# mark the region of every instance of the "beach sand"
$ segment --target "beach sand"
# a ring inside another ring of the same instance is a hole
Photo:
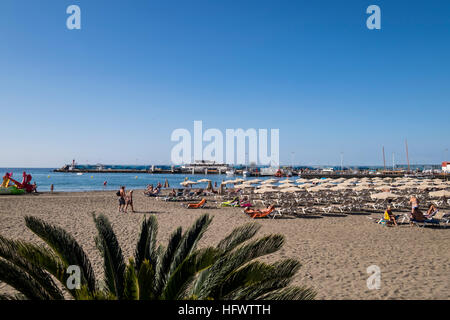
[[[139,191],[134,192],[135,213],[118,213],[117,206],[118,201],[115,192],[97,192],[63,193],[0,197],[0,234],[7,237],[35,242],[40,240],[25,227],[23,215],[32,215],[64,228],[74,236],[89,256],[98,279],[102,278],[102,262],[94,242],[96,232],[91,213],[102,213],[108,216],[116,233],[126,259],[133,254],[143,215],[155,214],[158,220],[159,228],[158,240],[165,245],[171,232],[178,226],[189,227],[203,212],[213,216],[213,221],[198,246],[215,245],[234,228],[253,220],[263,226],[257,236],[273,233],[285,235],[286,242],[282,250],[261,259],[269,263],[282,258],[296,258],[303,264],[293,284],[310,286],[317,290],[317,299],[450,299],[450,229],[438,229],[411,227],[404,225],[394,228],[377,225],[365,215],[330,216],[315,218],[283,218],[252,220],[238,208],[219,208],[210,202],[205,209],[191,210],[183,209],[180,202],[165,202],[146,197]],[[366,282],[369,276],[366,268],[376,264],[381,270],[381,288],[377,290],[368,290]],[[0,293],[12,293],[11,288],[0,282]]]

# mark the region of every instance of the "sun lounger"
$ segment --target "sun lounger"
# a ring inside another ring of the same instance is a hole
[[[273,211],[274,213],[275,207],[272,205],[267,208],[268,209],[262,210],[258,210],[248,209],[248,208],[243,211],[252,218],[254,219],[257,218],[261,218],[268,217]]]
[[[187,204],[187,206],[186,207],[190,209],[196,209],[204,207],[204,206],[206,203],[206,199],[204,198],[198,203],[191,203]]]

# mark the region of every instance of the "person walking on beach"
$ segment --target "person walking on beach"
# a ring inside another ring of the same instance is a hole
[[[52,184],[51,183],[50,190],[52,194],[54,190],[54,185]]]
[[[123,211],[125,204],[125,199],[126,195],[125,190],[125,186],[122,186],[118,192],[117,191],[117,196],[119,196],[119,212],[123,212]]]
[[[130,206],[133,214],[135,212],[133,206],[133,190],[130,190],[126,196],[126,203],[124,212],[127,213],[128,206]]]

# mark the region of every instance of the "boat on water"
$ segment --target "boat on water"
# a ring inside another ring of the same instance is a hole
[[[246,170],[245,169],[242,173],[242,174],[244,178],[249,176],[249,172]]]
[[[227,170],[226,173],[227,176],[234,176],[235,174],[235,170],[233,169],[229,169],[231,170]]]
[[[226,172],[231,169],[230,168],[227,164],[219,163],[217,163],[213,161],[203,160],[199,160],[201,161],[195,161],[194,163],[188,164],[181,166],[181,170],[182,172],[186,172],[194,174],[198,173],[203,174],[210,172],[219,173]]]
[[[260,171],[260,176],[275,176],[279,169],[275,167],[268,167],[266,168],[261,168]]]

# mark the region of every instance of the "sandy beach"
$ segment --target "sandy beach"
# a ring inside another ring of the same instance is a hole
[[[284,216],[280,218],[254,220],[262,226],[258,235],[277,233],[284,235],[287,240],[282,250],[263,259],[269,262],[286,257],[298,259],[303,265],[294,282],[312,287],[318,292],[317,299],[450,299],[450,251],[448,247],[450,240],[450,229],[421,228],[404,225],[397,227],[386,227],[375,223],[367,217],[380,217],[375,214],[353,214],[303,218]],[[135,207],[137,213],[118,213],[116,192],[87,192],[46,194],[0,197],[0,235],[16,239],[39,241],[25,226],[23,215],[32,215],[64,228],[77,239],[91,259],[97,278],[102,278],[102,263],[94,242],[96,230],[91,216],[92,212],[107,215],[112,223],[126,259],[133,255],[135,244],[143,217],[150,214],[156,215],[159,225],[159,240],[165,245],[170,233],[178,226],[188,227],[202,214],[207,213],[214,217],[212,223],[199,244],[199,247],[215,245],[234,228],[252,220],[238,208],[217,208],[216,204],[209,201],[205,209],[191,210],[183,209],[180,202],[165,202],[145,197],[141,191],[135,191]],[[377,265],[381,270],[381,290],[368,290],[366,282],[369,275],[365,270],[372,265]],[[0,282],[0,293],[11,293],[11,289]]]

